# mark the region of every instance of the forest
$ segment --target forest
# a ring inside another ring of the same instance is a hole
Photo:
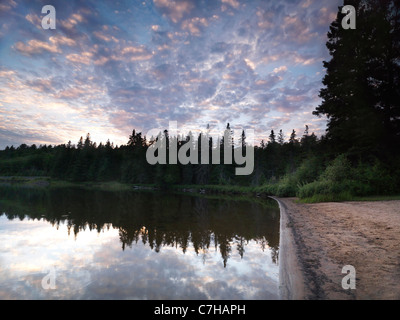
[[[284,140],[284,133],[278,127],[270,131],[268,141],[261,141],[254,148],[254,169],[252,174],[247,176],[236,176],[233,171],[237,164],[147,164],[146,151],[154,141],[133,130],[125,145],[115,146],[110,142],[97,144],[91,140],[90,134],[80,138],[78,142],[58,145],[31,145],[9,146],[0,151],[0,176],[48,176],[52,179],[76,182],[88,182],[116,181],[129,184],[151,185],[166,189],[172,186],[205,186],[223,189],[247,190],[280,196],[293,196],[321,201],[351,199],[358,196],[400,194],[400,4],[396,1],[379,0],[369,1],[344,1],[356,8],[357,28],[344,30],[340,25],[344,15],[339,8],[336,20],[330,26],[326,46],[331,57],[329,61],[324,61],[325,74],[320,91],[321,104],[312,113],[317,117],[327,117],[327,128],[325,134],[319,138],[305,125],[304,132],[297,133],[293,130],[288,140]],[[177,144],[179,148],[193,140],[188,136]],[[171,138],[165,129],[160,138],[167,141]],[[246,146],[245,132],[237,143]],[[202,138],[201,133],[196,144],[198,151]],[[231,130],[228,123],[225,130]],[[221,160],[224,151],[221,147]]]

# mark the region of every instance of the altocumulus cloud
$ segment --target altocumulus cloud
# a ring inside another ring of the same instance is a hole
[[[41,0],[4,0],[0,7],[1,26],[0,69],[0,116],[1,124],[0,147],[25,143],[63,143],[77,140],[88,132],[97,143],[109,139],[117,144],[125,143],[133,127],[146,133],[151,128],[167,127],[170,120],[177,120],[180,127],[195,130],[204,130],[209,123],[221,131],[228,121],[238,127],[255,129],[257,142],[268,137],[269,131],[283,129],[287,136],[294,128],[298,133],[307,123],[312,131],[322,134],[325,121],[311,121],[311,112],[319,103],[318,92],[323,74],[322,61],[329,56],[325,48],[326,34],[341,1],[324,0],[272,1],[218,0],[214,1],[170,0],[104,2],[73,0],[55,4],[57,12],[57,29],[44,31],[41,27]]]

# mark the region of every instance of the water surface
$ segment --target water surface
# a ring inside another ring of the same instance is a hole
[[[92,191],[68,188],[44,190],[32,189],[2,188],[0,192],[0,299],[278,299],[279,208],[273,200],[249,200],[201,197],[190,195],[167,194],[144,192],[124,192]]]

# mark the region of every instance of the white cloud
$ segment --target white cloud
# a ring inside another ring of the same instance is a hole
[[[287,71],[287,67],[284,65],[276,68],[274,68],[273,73],[287,72],[285,71]]]

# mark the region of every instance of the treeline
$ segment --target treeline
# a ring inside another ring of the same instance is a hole
[[[97,144],[91,140],[90,133],[85,138],[81,137],[77,144],[68,143],[55,146],[40,146],[23,144],[16,148],[11,146],[0,152],[0,175],[7,176],[49,176],[56,179],[78,182],[91,181],[118,181],[135,184],[152,184],[160,186],[166,186],[176,184],[190,185],[195,184],[206,185],[210,184],[228,185],[258,186],[270,181],[276,181],[285,173],[294,172],[300,163],[305,159],[318,152],[321,142],[313,133],[309,135],[307,125],[304,135],[298,139],[294,129],[289,140],[285,141],[282,130],[276,136],[272,129],[268,142],[261,141],[260,146],[254,146],[254,169],[252,174],[247,176],[235,176],[235,158],[232,159],[232,164],[223,164],[225,150],[223,137],[216,142],[212,137],[208,137],[209,145],[209,154],[211,159],[213,145],[219,143],[221,164],[207,164],[202,163],[199,153],[199,164],[180,164],[162,164],[150,165],[145,158],[147,150],[156,140],[152,138],[148,141],[141,133],[134,130],[130,136],[126,145],[116,146],[109,142]],[[195,140],[190,132],[184,139],[180,138],[177,147],[178,151],[187,143],[196,143],[192,150],[201,153],[200,144],[202,140],[202,133]],[[164,145],[169,145],[168,140],[173,139],[166,130],[157,138],[165,141]],[[243,147],[247,147],[245,132],[241,132],[240,143]],[[232,136],[231,148],[234,149],[235,142]],[[228,122],[226,130],[231,130]]]
[[[146,151],[155,140],[149,141],[134,129],[126,145],[116,146],[109,142],[97,145],[88,134],[85,139],[81,138],[77,144],[68,143],[56,146],[28,146],[23,144],[16,148],[8,147],[0,153],[0,176],[49,176],[55,179],[77,182],[93,182],[118,181],[123,183],[152,185],[162,188],[168,188],[173,185],[187,185],[242,186],[250,190],[281,196],[299,196],[303,198],[311,198],[317,195],[319,200],[329,200],[346,199],[360,195],[386,195],[400,192],[400,157],[394,153],[389,160],[385,157],[381,159],[375,154],[335,153],[331,141],[323,137],[319,138],[313,133],[309,134],[307,125],[303,134],[299,138],[293,130],[287,141],[281,129],[277,135],[271,130],[268,141],[261,141],[259,145],[254,147],[254,169],[251,175],[243,176],[235,175],[235,161],[231,164],[162,164],[150,165],[146,160]],[[186,143],[194,140],[189,135],[178,144],[178,150]],[[224,159],[223,141],[220,141],[220,158]],[[166,129],[160,138],[166,140],[170,138]],[[243,131],[240,142],[245,144],[245,136]],[[201,152],[197,144],[196,152]],[[212,138],[210,138],[210,150],[212,145]],[[201,135],[196,139],[201,140]]]

